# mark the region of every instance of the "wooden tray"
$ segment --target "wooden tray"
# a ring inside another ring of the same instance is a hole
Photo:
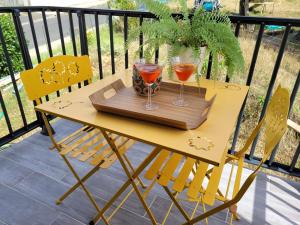
[[[202,88],[187,86],[184,87],[184,95],[189,104],[187,107],[178,107],[172,104],[173,99],[177,97],[179,93],[179,84],[164,82],[161,83],[160,91],[156,95],[152,97],[152,101],[159,105],[159,109],[152,111],[145,110],[145,104],[148,98],[144,97],[138,96],[132,88],[126,88],[122,81],[120,79],[102,89],[96,92],[89,97],[93,105],[98,111],[107,112],[136,119],[148,121],[161,124],[186,130],[190,129],[194,129],[200,126],[206,119],[215,97],[214,95],[209,101],[205,100],[206,89]]]

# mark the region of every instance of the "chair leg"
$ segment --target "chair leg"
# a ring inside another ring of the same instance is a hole
[[[96,202],[94,198],[87,188],[85,186],[81,180],[79,176],[74,169],[68,160],[65,156],[62,156],[62,157],[73,174],[79,184],[87,195],[91,202],[98,212],[102,211],[101,210]],[[104,216],[103,214],[102,217],[102,218],[105,223],[105,224],[109,225],[109,224],[105,217]]]
[[[157,178],[155,177],[145,191],[144,190],[143,197],[146,199],[148,195],[154,186],[157,181]]]
[[[231,213],[229,224],[232,225],[233,223],[233,214]]]
[[[85,186],[81,180],[79,176],[74,169],[71,164],[65,156],[62,156],[63,159],[67,165],[79,184],[87,195],[91,202],[98,212],[100,212],[101,211],[93,196]],[[50,126],[49,121],[48,121],[46,116],[45,113],[41,113],[43,119],[51,141],[55,147],[59,152],[61,152],[61,148],[60,147],[55,140],[53,136],[53,133]],[[108,223],[105,218],[104,215],[101,215],[102,219],[103,219],[104,223],[108,225]]]
[[[195,207],[190,218],[191,220],[193,218],[197,210],[201,200],[200,198],[197,202]]]
[[[129,197],[134,191],[134,188],[132,188],[123,199],[121,202],[113,212],[107,217],[107,221],[111,221],[110,220],[115,214],[119,210]]]
[[[130,180],[130,182],[134,189],[138,197],[146,211],[150,219],[153,224],[157,224],[156,220],[153,214],[144,199],[140,191],[134,181],[134,179],[128,169],[120,153],[119,152],[117,147],[111,138],[108,136],[106,131],[101,129],[103,135],[112,149],[115,153],[119,160],[127,176]]]
[[[161,148],[160,147],[156,147],[144,160],[136,169],[134,173],[130,176],[129,175],[128,179],[109,201],[107,203],[102,209],[95,217],[94,219],[90,221],[89,225],[94,225],[101,217],[102,219],[104,214],[107,210],[113,203],[126,189],[131,183],[132,185],[132,180],[134,180],[143,170],[157,155],[161,150]],[[114,144],[114,150],[116,148]],[[107,140],[107,135],[105,137]],[[119,155],[117,155],[118,157],[119,159]],[[103,133],[105,132],[104,130]]]
[[[174,205],[174,202],[172,201],[164,218],[161,224],[162,225],[164,225],[172,209]],[[178,197],[178,192],[176,192],[174,197],[176,200],[177,195]]]
[[[57,205],[61,204],[63,201],[65,199],[74,191],[80,186],[80,182],[78,182],[74,185],[58,199],[56,202]],[[104,162],[102,161],[98,164],[91,170],[82,178],[81,179],[81,183],[85,182],[87,179],[100,169],[100,165]]]
[[[129,168],[130,168],[132,172],[134,172],[134,168],[132,164],[128,158],[124,153],[123,155],[122,155],[125,160],[129,166]],[[146,189],[147,187],[143,182],[139,176],[138,175],[137,180],[138,180],[140,184],[143,189]]]
[[[207,218],[212,215],[221,211],[229,207],[233,204],[232,200],[230,201],[228,201],[223,204],[216,207],[208,211],[207,211],[200,215],[192,219],[188,222],[187,222],[182,225],[187,225],[194,224],[202,220]]]
[[[206,214],[206,209],[205,204],[203,200],[204,198],[203,193],[201,193],[201,201],[204,214],[205,212]],[[207,225],[208,225],[208,217],[205,218],[206,224]]]
[[[163,186],[164,189],[171,199],[175,205],[187,221],[188,225],[190,221],[189,215],[186,212],[181,206],[176,199],[169,189],[168,187]]]
[[[231,167],[230,176],[229,174],[228,182],[226,190],[225,199],[229,198],[228,197],[228,195],[229,191],[232,178],[233,170],[234,170],[234,166],[235,164],[233,160]]]

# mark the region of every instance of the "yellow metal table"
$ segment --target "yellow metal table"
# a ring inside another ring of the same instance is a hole
[[[227,144],[236,122],[239,113],[248,91],[248,86],[232,84],[202,79],[200,82],[201,86],[207,88],[207,99],[209,99],[215,94],[217,95],[206,121],[198,129],[186,131],[173,128],[152,123],[109,114],[96,111],[89,100],[90,95],[114,81],[121,78],[127,86],[131,86],[132,80],[130,70],[125,70],[124,72],[110,76],[70,93],[67,93],[56,99],[37,106],[36,110],[97,128],[101,130],[110,145],[115,152],[124,169],[129,179],[112,198],[97,216],[94,220],[95,223],[111,205],[116,198],[131,184],[137,193],[153,224],[156,224],[156,221],[146,204],[134,181],[141,172],[163,148],[164,149],[184,155],[217,166],[221,164],[227,151]],[[138,167],[133,174],[127,167],[112,140],[108,137],[107,132],[111,132],[143,142],[155,146],[155,148]],[[197,143],[197,137],[201,137],[204,141]],[[195,144],[191,144],[191,140],[195,140]],[[202,145],[200,149],[196,145]],[[189,85],[197,85],[192,83]]]

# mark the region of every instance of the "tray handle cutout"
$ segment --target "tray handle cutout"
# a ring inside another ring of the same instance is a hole
[[[115,95],[116,95],[117,92],[116,91],[114,88],[110,88],[110,89],[104,92],[103,95],[105,99],[109,99]]]
[[[97,92],[91,95],[90,98],[92,101],[93,103],[93,99],[106,100],[111,98],[116,95],[119,90],[125,88],[125,86],[122,80],[120,79],[117,80],[107,86],[103,88]]]

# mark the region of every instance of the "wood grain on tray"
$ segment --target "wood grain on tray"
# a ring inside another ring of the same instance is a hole
[[[148,121],[161,124],[186,130],[190,129],[194,129],[200,126],[206,119],[215,97],[213,97],[208,101],[205,100],[206,89],[197,87],[187,86],[184,87],[184,93],[185,99],[188,103],[188,106],[184,107],[179,107],[172,104],[172,101],[179,95],[179,84],[164,82],[161,83],[161,87],[156,96],[152,97],[152,101],[159,105],[159,109],[152,111],[145,110],[145,105],[148,98],[144,97],[138,96],[132,88],[128,88],[123,84],[122,80],[118,80],[89,96],[93,105],[98,111],[107,112],[136,119]]]

